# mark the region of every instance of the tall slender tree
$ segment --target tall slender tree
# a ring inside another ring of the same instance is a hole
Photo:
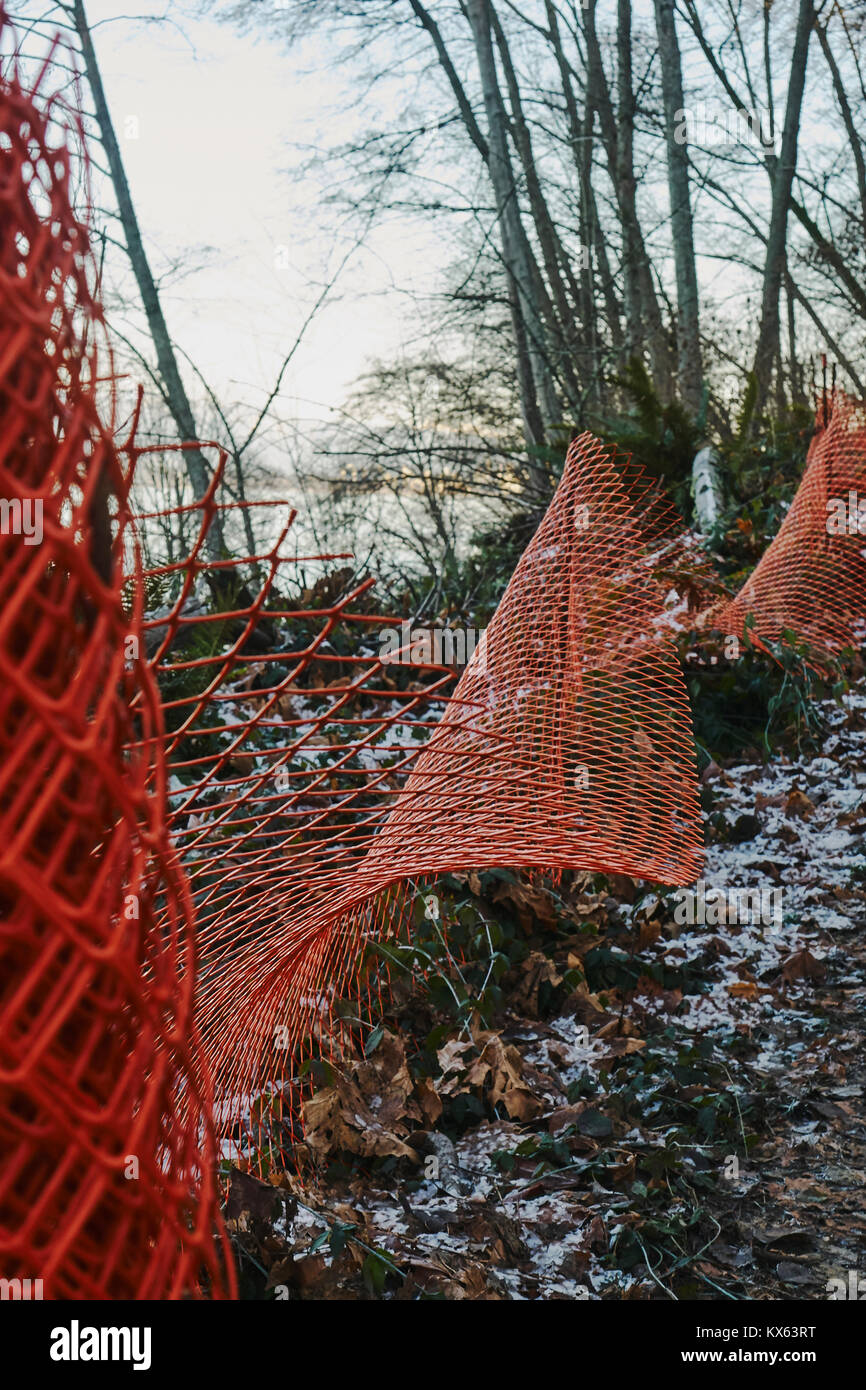
[[[560,413],[552,378],[542,314],[539,304],[530,248],[520,214],[517,188],[508,144],[509,124],[498,80],[494,51],[490,0],[467,0],[466,11],[473,38],[481,81],[489,152],[488,166],[495,196],[504,261],[510,284],[516,337],[525,337],[527,364],[531,378],[528,395],[533,409],[525,421],[532,443],[544,444],[546,426],[556,422]]]
[[[86,78],[91,92],[102,145],[105,151],[130,262],[138,287],[154,346],[164,398],[176,426],[180,442],[192,445],[183,450],[184,463],[196,499],[204,496],[212,480],[211,471],[203,452],[196,444],[199,437],[193,412],[181,373],[145,248],[103,82],[83,1],[73,0],[71,15],[79,41]],[[217,512],[210,527],[205,544],[211,556],[221,557],[226,551],[220,516]]]
[[[754,419],[759,420],[768,399],[775,365],[780,355],[780,296],[786,269],[786,245],[788,221],[791,205],[810,38],[815,19],[814,0],[799,0],[798,13],[788,86],[787,100],[779,155],[772,177],[772,202],[764,265],[760,322],[753,369],[757,385]]]
[[[699,297],[689,179],[689,160],[687,139],[678,139],[687,125],[682,119],[684,101],[681,58],[674,13],[674,0],[655,0],[655,13],[661,68],[667,150],[667,165],[672,237],[677,291],[677,340],[679,387],[682,403],[694,415],[700,408],[703,384],[699,313]]]

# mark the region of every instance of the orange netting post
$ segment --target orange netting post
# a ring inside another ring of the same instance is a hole
[[[49,70],[26,92],[15,61],[8,61],[0,85],[0,685],[0,1277],[40,1282],[45,1298],[170,1298],[197,1289],[202,1275],[213,1294],[231,1286],[218,1250],[215,1156],[206,1073],[199,1063],[192,1011],[194,980],[189,893],[166,831],[161,708],[143,648],[139,584],[126,582],[123,562],[135,558],[128,508],[129,476],[96,410],[99,313],[88,287],[88,236],[71,211],[70,182],[87,171],[72,153],[68,112],[40,91]]]

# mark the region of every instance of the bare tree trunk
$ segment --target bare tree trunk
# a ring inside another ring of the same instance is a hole
[[[718,452],[711,444],[700,450],[693,461],[692,472],[692,489],[695,506],[695,515],[700,533],[705,535],[712,532],[721,518],[724,508],[724,499],[719,472],[720,458]]]
[[[622,346],[622,333],[617,302],[605,247],[601,235],[591,182],[594,110],[587,96],[583,118],[579,114],[571,73],[564,53],[557,12],[552,0],[545,0],[549,40],[556,58],[565,105],[574,165],[578,176],[581,256],[578,302],[582,329],[589,349],[591,366],[590,400],[598,405],[605,399],[597,311],[593,281],[593,262],[597,260],[612,339],[615,346]]]
[[[857,129],[840,70],[830,46],[825,24],[818,22],[815,26],[824,55],[831,73],[835,93],[845,127],[855,164],[862,223],[866,229],[866,161],[864,157],[863,144]]]
[[[650,323],[643,321],[643,298],[640,268],[643,246],[636,210],[636,183],[633,158],[633,85],[630,16],[630,7],[627,1],[617,6],[617,64],[616,68],[617,100],[616,119],[610,121],[615,155],[615,167],[611,172],[616,181],[623,236],[623,267],[626,313],[626,343],[630,356],[637,352]],[[592,34],[592,65],[597,81],[606,82],[595,26],[595,0],[590,0],[586,15],[587,35]]]
[[[785,272],[787,227],[797,155],[798,139],[811,29],[815,19],[813,0],[799,0],[798,14],[779,159],[774,170],[771,213],[765,263],[760,324],[753,369],[757,383],[757,393],[753,418],[757,421],[763,413],[769,394],[773,370],[780,352],[780,293]]]
[[[486,35],[487,59],[493,82],[492,102],[495,108],[498,99],[498,117],[486,136],[479,125],[436,21],[421,0],[408,0],[411,9],[431,40],[439,62],[453,92],[466,130],[488,170],[499,210],[500,236],[515,347],[516,371],[525,439],[530,448],[544,443],[546,419],[555,419],[559,409],[554,406],[549,417],[544,413],[554,398],[551,384],[542,393],[539,371],[549,379],[546,363],[537,364],[540,324],[527,324],[527,306],[532,319],[532,298],[540,277],[520,219],[506,137],[507,121],[497,83],[490,30],[490,17],[484,6],[481,16],[465,12],[474,33],[478,22],[480,36]],[[547,478],[543,469],[533,465],[529,471],[533,488],[547,488]],[[519,268],[515,260],[519,251],[522,264]],[[495,138],[497,153],[491,149]],[[535,342],[530,328],[535,330]]]
[[[703,378],[699,329],[699,301],[689,183],[689,160],[687,143],[676,140],[677,115],[684,107],[681,60],[675,25],[673,0],[654,0],[661,66],[667,145],[668,178],[677,292],[677,337],[679,386],[683,404],[693,416],[697,415],[701,402]]]
[[[789,375],[792,404],[805,404],[805,396],[802,370],[799,362],[797,346],[796,325],[795,300],[791,285],[791,278],[790,271],[786,268],[785,282],[786,296],[788,342],[789,360]]]
[[[866,291],[853,272],[850,263],[835,244],[825,236],[814,219],[792,192],[789,198],[790,209],[811,238],[825,264],[834,271],[834,290],[844,286],[859,314],[866,316]],[[690,25],[708,62],[728,96],[735,110],[741,110],[744,104],[711,46],[703,29],[693,0],[685,0]],[[766,150],[764,164],[770,181],[771,191],[775,188],[780,160],[772,150]],[[838,10],[848,37],[852,61],[858,73],[862,96],[866,97],[859,65],[857,48],[853,43],[842,13]],[[819,320],[812,307],[795,285],[795,300],[802,304],[817,325]],[[828,337],[828,341],[839,361],[843,361],[844,354],[840,355],[834,342]]]
[[[668,344],[648,257],[637,213],[633,149],[634,102],[631,55],[631,0],[618,0],[617,63],[617,110],[615,114],[602,60],[595,20],[596,0],[589,0],[583,11],[587,53],[587,80],[590,100],[598,113],[602,140],[617,201],[623,244],[623,272],[626,356],[640,354],[642,343],[646,344],[655,387],[663,399],[669,399],[672,385]]]
[[[86,16],[83,0],[73,0],[73,13],[88,82],[91,90],[102,144],[105,150],[131,264],[138,286],[155,350],[166,399],[182,443],[195,442],[198,436],[192,409],[184,386],[143,243]],[[196,499],[203,497],[211,482],[211,472],[203,453],[198,447],[183,450],[184,462]],[[222,558],[226,552],[220,516],[216,513],[206,540],[208,554],[213,558]]]
[[[569,404],[577,408],[580,400],[580,389],[575,373],[576,344],[574,337],[575,310],[580,297],[580,292],[543,193],[535,164],[529,127],[526,120],[517,77],[511,58],[506,35],[490,0],[490,13],[509,97],[512,133],[523,171],[530,208],[553,302],[546,317],[551,335],[558,345],[556,364],[558,375],[563,382]]]
[[[507,144],[508,122],[496,73],[489,0],[467,0],[466,13],[473,35],[481,80],[488,129],[489,169],[496,200],[504,262],[513,281],[512,312],[519,315],[525,334],[533,390],[527,392],[527,404],[533,408],[524,412],[530,443],[544,444],[546,425],[554,423],[560,414],[547,359],[546,337],[536,299],[533,269],[534,263],[520,216],[515,183]]]
[[[626,356],[634,356],[641,338],[641,308],[634,235],[629,200],[633,198],[634,182],[627,177],[628,153],[618,147],[617,127],[610,93],[603,67],[595,26],[594,0],[590,0],[584,19],[587,43],[587,99],[598,113],[602,140],[607,160],[609,175],[614,188],[620,215],[622,242],[623,301],[625,320],[625,337],[624,344]]]
[[[605,310],[614,347],[621,350],[625,341],[621,322],[620,305],[617,299],[614,275],[610,265],[594,192],[592,185],[588,182],[587,191],[590,213],[590,224],[592,228],[591,246],[597,260],[605,304]],[[591,126],[591,110],[588,117]]]

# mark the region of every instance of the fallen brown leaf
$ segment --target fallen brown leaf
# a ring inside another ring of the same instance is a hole
[[[785,804],[785,814],[790,817],[807,818],[814,810],[814,803],[795,785],[789,794]]]
[[[819,981],[823,979],[826,973],[826,969],[823,963],[815,958],[807,949],[803,948],[786,959],[782,965],[782,978],[789,982],[799,979],[808,979]]]

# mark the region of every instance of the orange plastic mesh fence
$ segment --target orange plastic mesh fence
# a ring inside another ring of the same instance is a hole
[[[499,866],[610,871],[674,883],[690,882],[699,870],[701,837],[689,706],[664,604],[673,574],[701,567],[673,514],[665,512],[653,490],[587,434],[573,445],[557,494],[456,687],[448,667],[391,661],[380,655],[382,628],[395,621],[362,611],[366,586],[314,609],[280,599],[299,561],[281,558],[285,532],[256,564],[267,569],[256,598],[225,611],[197,611],[193,575],[249,574],[250,566],[205,560],[203,542],[215,508],[210,497],[200,510],[195,562],[180,561],[152,572],[151,584],[183,580],[172,604],[149,621],[161,649],[153,655],[171,729],[165,753],[172,776],[171,825],[196,898],[200,969],[197,1018],[217,1087],[219,1127],[232,1154],[290,1142],[295,1136],[297,1062],[313,1050],[353,1046],[337,1013],[371,936],[401,929],[412,900],[411,882],[453,869]]]
[[[753,614],[755,632],[765,639],[778,640],[786,629],[814,648],[817,657],[837,655],[846,648],[857,649],[864,642],[866,615],[866,405],[837,392],[832,399],[821,405],[802,480],[781,528],[735,599],[712,610],[705,619],[724,631],[742,633],[747,615]]]
[[[694,625],[692,603],[720,630],[740,630],[753,610],[756,631],[771,639],[790,626],[828,652],[850,644],[863,624],[863,546],[858,529],[828,530],[828,500],[851,500],[864,475],[864,408],[839,398],[816,436],[804,481],[778,537],[738,598],[709,606],[708,561],[650,485],[588,434],[575,441],[551,506],[463,674],[410,648],[387,659],[381,636],[396,622],[373,612],[368,582],[348,586],[332,574],[304,587],[305,558],[290,554],[291,516],[259,557],[214,559],[215,516],[230,536],[244,508],[216,504],[224,455],[206,497],[192,506],[138,518],[139,533],[171,535],[174,558],[140,576],[128,500],[132,473],[149,462],[132,437],[119,449],[100,423],[95,346],[99,315],[87,286],[86,236],[70,212],[68,140],[51,136],[51,100],[27,96],[13,67],[3,79],[0,200],[12,233],[0,248],[0,482],[6,507],[0,540],[2,719],[0,890],[0,1257],[3,1277],[42,1278],[48,1296],[174,1296],[198,1285],[231,1291],[216,1237],[214,1126],[227,1157],[286,1162],[298,1131],[300,1062],[359,1046],[352,993],[379,987],[365,949],[374,938],[407,930],[416,887],[446,870],[490,867],[604,870],[677,885],[695,880],[702,858],[690,711],[671,633]],[[24,532],[24,505],[39,503],[41,545]]]
[[[765,568],[734,600],[711,601],[719,586],[705,553],[640,474],[587,434],[573,444],[554,500],[453,693],[448,669],[419,663],[415,641],[393,666],[375,652],[383,627],[395,621],[364,611],[366,584],[330,603],[293,607],[278,597],[299,562],[282,557],[284,531],[257,564],[268,569],[257,595],[226,612],[193,610],[195,575],[248,572],[247,562],[207,562],[203,542],[214,508],[212,497],[200,508],[195,564],[182,560],[153,574],[183,578],[175,603],[151,621],[163,648],[155,663],[163,687],[196,672],[195,690],[165,701],[173,730],[166,751],[173,778],[171,824],[195,893],[201,964],[197,1017],[217,1086],[218,1124],[226,1154],[266,1164],[277,1148],[281,1162],[298,1134],[298,1063],[319,1052],[331,1057],[360,1044],[346,992],[357,987],[370,940],[406,929],[418,886],[447,870],[494,867],[599,870],[673,884],[692,882],[700,871],[701,843],[690,713],[672,634],[698,625],[741,632],[751,612],[754,631],[771,640],[797,626],[819,655],[849,646],[863,618],[862,544],[827,532],[828,498],[841,483],[854,487],[866,471],[856,405],[839,396],[812,449],[804,480]],[[221,634],[207,655],[166,657],[194,629]],[[826,614],[827,588],[807,577],[829,573],[848,604],[843,616]],[[846,440],[845,471],[839,465],[839,438]]]
[[[216,1245],[215,1159],[210,1095],[193,1028],[192,908],[189,890],[167,834],[161,710],[153,674],[135,652],[141,637],[140,586],[125,585],[124,553],[129,550],[129,474],[96,411],[98,314],[88,287],[88,236],[71,211],[72,144],[67,112],[41,90],[47,69],[28,93],[13,62],[6,60],[0,86],[0,715],[0,1275],[43,1297],[165,1297],[197,1287],[203,1272],[213,1294],[233,1288]]]

